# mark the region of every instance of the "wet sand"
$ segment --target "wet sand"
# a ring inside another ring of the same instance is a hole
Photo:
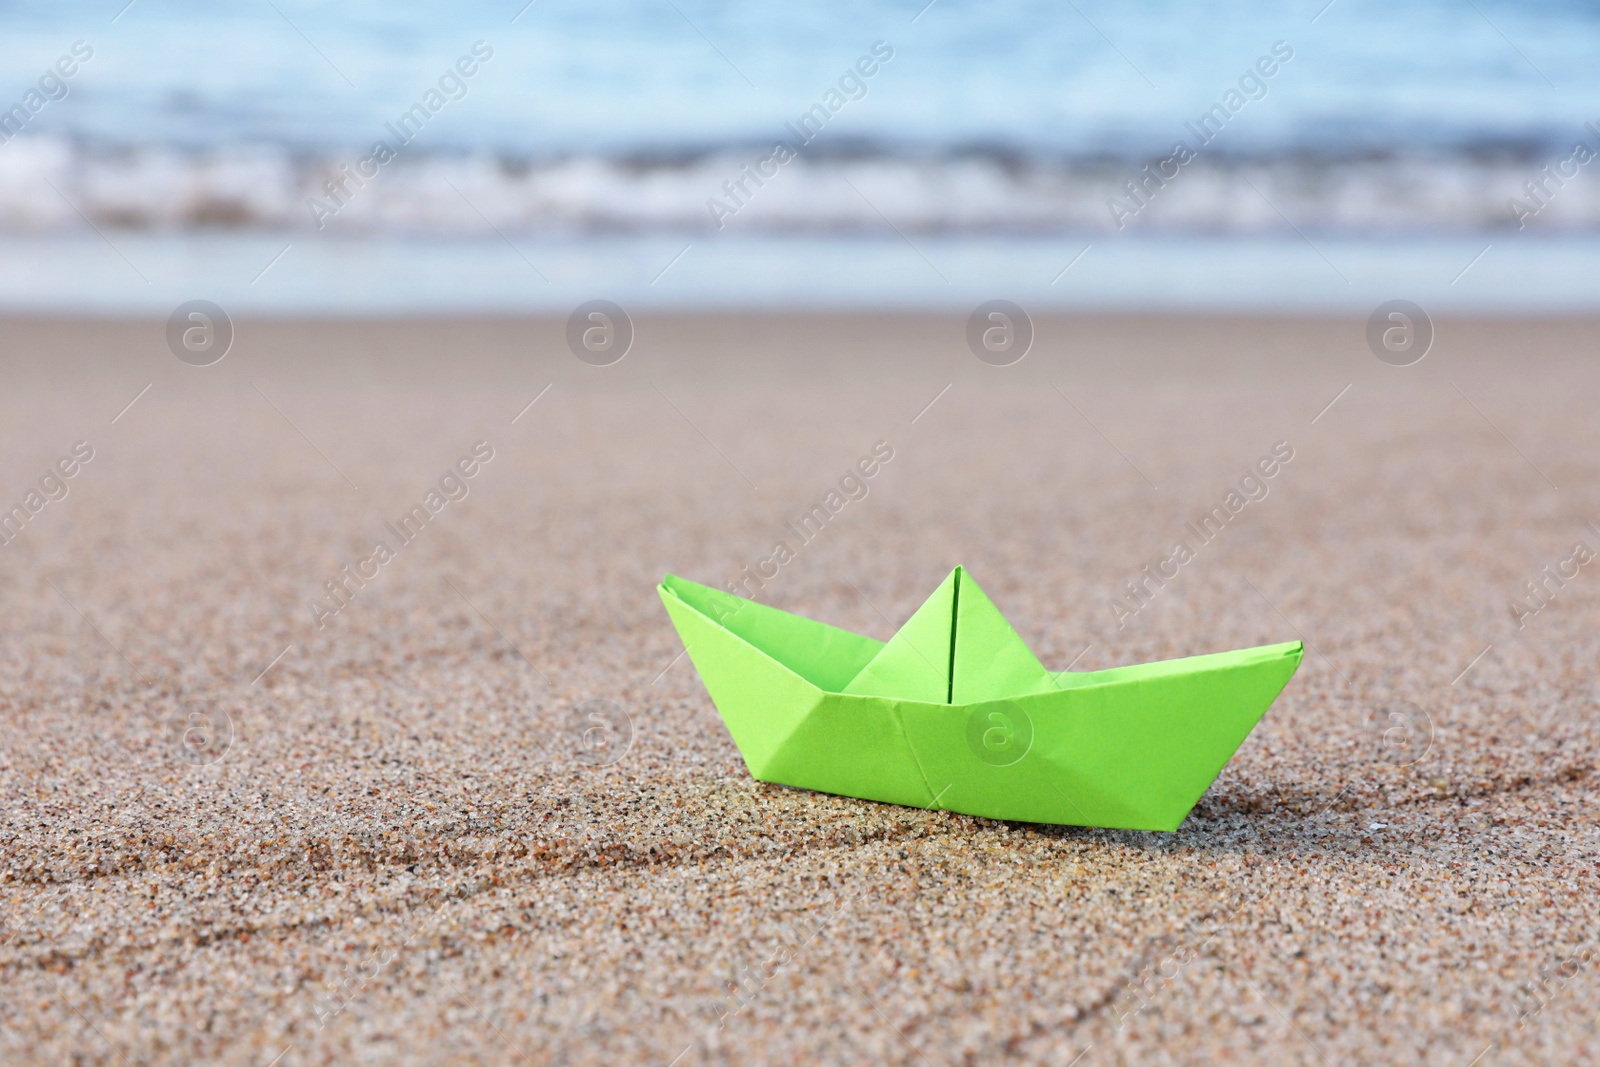
[[[1600,1056],[1595,677],[1600,583],[1573,547],[1600,548],[1595,322],[1440,322],[1433,352],[1407,369],[1375,360],[1358,319],[1041,318],[1033,352],[1006,369],[973,358],[959,318],[639,316],[633,351],[609,368],[574,359],[559,321],[240,323],[234,349],[215,367],[188,367],[167,352],[162,323],[0,322],[0,507],[47,499],[1,551],[0,1061],[19,1063],[897,1063],[1474,1063],[1582,1062]],[[1082,670],[1304,638],[1302,669],[1177,834],[1014,825],[761,785],[750,779],[654,594],[666,571],[716,585],[741,576],[878,441],[894,458],[759,591],[776,605],[884,639],[961,562],[1050,667]],[[1293,452],[1256,497],[1144,601],[1125,593],[1281,441]],[[576,710],[594,700],[622,709],[610,733]],[[94,453],[67,478],[54,466],[81,441]]]

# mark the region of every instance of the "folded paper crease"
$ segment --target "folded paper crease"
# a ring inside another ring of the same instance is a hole
[[[1021,821],[1153,830],[1175,830],[1289,680],[1304,654],[1299,641],[1094,672],[1048,672],[965,569],[957,567],[886,643],[669,575],[657,591],[752,775],[760,780],[873,800]]]

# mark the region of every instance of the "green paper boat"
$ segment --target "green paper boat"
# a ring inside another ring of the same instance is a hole
[[[1291,677],[1303,656],[1302,643],[1294,642],[1093,672],[1050,672],[1043,667],[981,589],[958,566],[887,644],[669,575],[657,589],[751,774],[758,780],[859,798],[1006,820],[1099,827],[1175,831]]]

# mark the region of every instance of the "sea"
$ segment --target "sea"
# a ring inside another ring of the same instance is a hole
[[[643,309],[956,309],[998,297],[1043,310],[1350,311],[1401,297],[1435,308],[1509,313],[1594,311],[1600,298],[1600,5],[1574,0],[1331,0],[1112,3],[1108,0],[825,0],[785,5],[729,0],[306,1],[28,0],[0,3],[0,310],[151,314],[198,297],[255,314],[423,314],[555,312],[600,297]]]

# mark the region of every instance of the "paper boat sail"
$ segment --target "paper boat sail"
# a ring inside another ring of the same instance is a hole
[[[1044,668],[979,587],[958,566],[887,644],[669,575],[657,590],[751,774],[759,780],[853,797],[1008,820],[1126,829],[1175,830],[1287,683],[1302,659],[1302,643],[1293,642],[1093,672],[1051,672]]]

